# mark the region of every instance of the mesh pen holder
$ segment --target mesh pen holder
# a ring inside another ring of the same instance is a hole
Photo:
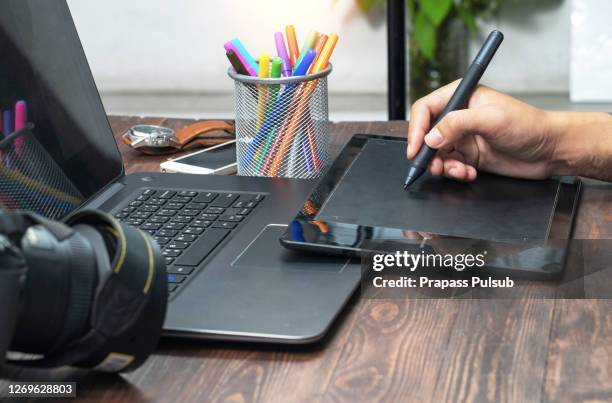
[[[330,164],[329,149],[329,137],[327,76],[331,73],[332,67],[330,63],[326,69],[318,73],[302,76],[279,78],[260,78],[237,74],[232,67],[227,72],[235,83],[235,102],[238,175],[301,178],[319,178]]]
[[[0,209],[12,210],[27,210],[32,211],[52,219],[58,218],[73,210],[83,201],[83,197],[62,170],[33,135],[34,124],[29,123],[26,127],[8,135],[0,141]]]

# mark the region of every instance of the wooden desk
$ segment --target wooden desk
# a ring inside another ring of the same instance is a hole
[[[612,301],[601,300],[362,300],[354,298],[325,342],[307,347],[268,346],[183,340],[164,340],[156,354],[135,372],[121,377],[70,369],[50,371],[8,371],[5,375],[20,380],[77,380],[79,400],[135,402],[149,400],[164,402],[198,401],[259,402],[360,401],[547,401],[612,400]],[[574,232],[576,238],[612,238],[612,185],[587,180]],[[389,133],[405,136],[406,122],[381,123],[340,123],[330,126],[336,151],[355,133]],[[159,158],[143,157],[120,144],[128,173],[158,169]],[[119,134],[139,119],[112,117],[114,131]],[[144,119],[148,122],[176,127],[189,121],[160,119]]]

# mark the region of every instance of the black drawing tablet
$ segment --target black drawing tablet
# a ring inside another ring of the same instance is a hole
[[[406,157],[406,141],[392,137],[355,135],[315,189],[281,239],[286,247],[329,253],[356,254],[379,242],[392,241],[415,245],[419,234],[429,237],[478,241],[486,247],[502,244],[532,244],[540,248],[550,239],[567,240],[571,234],[573,215],[579,195],[580,181],[570,178],[530,181],[509,178],[483,173],[472,183],[462,183],[426,174],[405,191],[402,187],[408,164]],[[539,261],[531,252],[529,263],[514,260],[514,265],[530,266],[532,271],[545,266],[550,270],[552,255],[557,265],[556,270],[561,270],[563,254],[558,241],[554,250],[548,250]]]

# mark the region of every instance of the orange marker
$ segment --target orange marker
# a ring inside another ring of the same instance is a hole
[[[293,99],[298,102],[294,114],[287,117],[291,119],[285,130],[281,130],[281,134],[279,139],[281,142],[280,146],[273,160],[269,170],[269,176],[276,176],[280,173],[283,162],[289,149],[295,135],[301,119],[308,109],[308,103],[316,87],[316,81],[310,81],[301,84]],[[316,60],[312,72],[315,73],[322,71],[326,68],[333,51],[338,40],[338,35],[332,32],[326,42],[319,56]]]
[[[332,33],[329,37],[324,46],[321,52],[318,56],[311,71],[314,73],[320,72],[326,68],[332,53],[335,47],[338,40],[338,34]]]
[[[286,37],[289,53],[291,68],[293,69],[299,56],[299,50],[295,30],[293,25],[287,25],[285,29]]]
[[[322,34],[318,39],[314,47],[313,48],[317,53],[317,57],[313,63],[311,65],[308,72],[309,74],[312,70],[312,69],[318,58],[318,55],[320,55],[323,48],[328,38],[328,36],[324,34]]]

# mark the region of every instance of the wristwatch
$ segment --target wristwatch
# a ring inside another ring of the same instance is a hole
[[[130,128],[122,137],[123,142],[133,148],[147,154],[167,154],[176,152],[178,150],[185,150],[202,147],[209,147],[229,141],[234,138],[234,126],[233,122],[216,120],[206,120],[194,123],[175,131],[170,128],[156,125],[137,125]]]
[[[176,139],[174,130],[166,127],[154,125],[135,125],[128,130],[126,136],[129,141],[129,145],[134,148],[147,147],[164,148],[169,147],[180,148],[180,144]]]

